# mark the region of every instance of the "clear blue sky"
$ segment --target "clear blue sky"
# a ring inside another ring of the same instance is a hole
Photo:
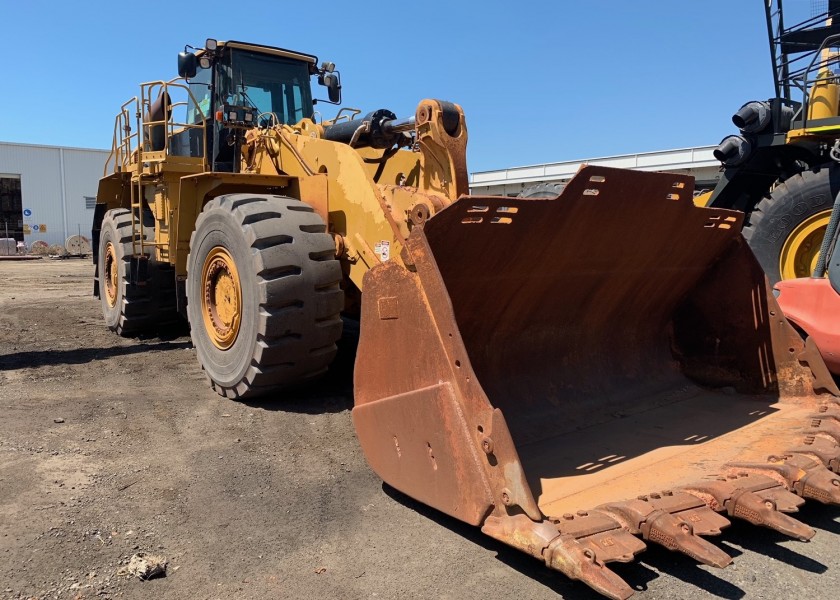
[[[769,98],[773,92],[762,0],[584,0],[467,2],[431,0],[420,2],[214,2],[47,2],[34,0],[4,3],[4,57],[0,63],[0,141],[110,148],[114,117],[120,104],[137,93],[138,82],[175,77],[177,53],[187,44],[201,46],[206,37],[249,41],[307,52],[336,63],[342,74],[344,105],[369,110],[386,107],[401,116],[412,115],[419,99],[432,96],[461,104],[468,118],[470,171],[718,143],[723,136],[736,132],[729,117],[744,101]],[[811,0],[786,0],[786,9],[810,14]],[[326,118],[334,114],[334,108],[322,105]]]

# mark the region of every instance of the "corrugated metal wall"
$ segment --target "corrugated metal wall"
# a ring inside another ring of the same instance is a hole
[[[98,184],[109,152],[104,150],[54,147],[0,142],[0,177],[20,175],[24,215],[24,223],[30,233],[25,233],[25,240],[28,246],[38,240],[63,245],[67,237],[80,233],[89,238],[94,210],[86,208],[85,197],[96,197]]]

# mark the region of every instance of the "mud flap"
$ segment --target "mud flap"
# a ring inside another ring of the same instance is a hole
[[[814,374],[799,359],[805,345],[780,313],[762,272],[740,234],[741,213],[693,206],[690,177],[585,167],[556,198],[463,197],[410,233],[403,264],[390,261],[374,268],[365,276],[360,343],[356,360],[354,422],[368,462],[387,483],[430,505],[481,528],[489,535],[526,552],[611,598],[627,598],[633,590],[607,569],[607,562],[631,560],[650,541],[722,568],[731,559],[701,537],[718,534],[730,523],[720,512],[806,540],[814,531],[782,513],[795,511],[797,496],[835,502],[828,465],[840,464],[837,441],[809,442],[808,430],[822,402],[814,392]]]

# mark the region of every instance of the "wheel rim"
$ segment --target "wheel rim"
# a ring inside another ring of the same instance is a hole
[[[241,287],[238,273],[233,258],[225,248],[217,246],[210,251],[205,259],[202,271],[202,310],[204,326],[209,338],[218,349],[226,350],[232,346],[238,335],[241,319]]]
[[[831,210],[824,210],[809,217],[797,225],[785,241],[780,256],[780,274],[782,279],[790,279],[811,276],[818,260],[821,245],[831,214]]]
[[[108,241],[106,245],[104,256],[104,269],[105,296],[107,304],[111,308],[116,307],[118,292],[118,264],[116,256],[116,252],[112,242]]]

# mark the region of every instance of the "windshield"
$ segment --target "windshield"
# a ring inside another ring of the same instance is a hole
[[[289,124],[298,123],[301,119],[313,117],[313,107],[310,86],[309,64],[277,56],[256,53],[238,49],[231,49],[220,71],[220,96],[222,101],[233,105],[255,107],[259,113],[273,113],[279,122]]]
[[[187,123],[192,124],[201,123],[209,114],[211,105],[210,98],[210,81],[212,69],[199,69],[195,77],[189,81],[191,96],[188,100],[187,115]]]

